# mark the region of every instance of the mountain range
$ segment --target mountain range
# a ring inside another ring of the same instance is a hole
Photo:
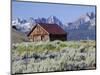
[[[16,29],[16,30],[25,34],[26,34],[33,28],[35,24],[40,23],[48,23],[57,24],[62,28],[68,33],[68,35],[67,39],[70,40],[85,40],[89,39],[91,40],[95,40],[96,32],[95,33],[96,29],[96,23],[95,25],[96,19],[96,15],[92,12],[88,13],[78,16],[80,17],[73,22],[70,22],[66,24],[64,24],[55,16],[50,16],[47,18],[42,18],[44,17],[35,19],[32,17],[28,18],[30,19],[26,19],[16,18],[12,19],[12,27]]]

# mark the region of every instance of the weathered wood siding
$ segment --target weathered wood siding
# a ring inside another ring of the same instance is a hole
[[[42,26],[37,25],[35,29],[34,28],[33,33],[32,31],[29,37],[30,41],[45,41],[49,40],[49,36],[48,32],[41,27]]]

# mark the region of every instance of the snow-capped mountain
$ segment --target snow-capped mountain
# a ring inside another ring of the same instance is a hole
[[[51,16],[47,18],[47,23],[53,24],[52,23],[54,24],[55,23],[59,25],[63,25],[61,21],[55,16]]]
[[[96,27],[94,27],[95,25],[95,15],[92,11],[91,13],[86,13],[86,14],[79,17],[76,21],[68,23],[67,29],[69,30],[72,29],[84,29],[82,30],[87,29],[91,29],[92,27],[92,29]]]
[[[96,34],[96,31],[95,33],[96,30],[95,31],[96,28],[95,21],[96,23],[96,18],[94,17],[96,17],[94,13],[92,12],[90,13],[86,13],[86,14],[79,17],[76,21],[68,23],[68,25],[66,29],[66,30],[69,34],[68,35],[68,39],[71,40],[87,40],[88,39],[95,40],[96,36],[95,38]]]
[[[57,24],[58,25],[65,30],[66,26],[55,16],[51,16],[47,18],[47,23],[53,24]]]
[[[35,21],[33,18],[29,18],[28,20],[24,19],[16,18],[17,19],[13,19],[12,22],[12,26],[15,26],[18,31],[25,33],[30,31],[36,22]]]
[[[95,31],[96,25],[95,24],[96,20],[95,16],[96,17],[94,13],[92,12],[88,13],[82,15],[77,19],[73,22],[69,22],[68,24],[64,24],[55,16],[50,16],[47,18],[41,17],[43,18],[37,17],[39,18],[35,19],[32,17],[31,17],[28,19],[22,19],[20,18],[12,19],[12,26],[18,30],[20,32],[27,34],[34,26],[35,25],[38,23],[46,23],[57,24],[65,30],[68,34],[68,35],[67,39],[70,40],[82,40],[86,39],[84,40],[89,39],[93,39],[94,41],[95,37],[95,34],[96,36]]]
[[[18,18],[12,20],[12,26],[15,26],[17,30],[20,30],[18,31],[26,33],[30,31],[36,23],[46,23],[57,24],[63,28],[65,28],[61,21],[56,17],[55,16],[51,16],[47,18],[39,18],[35,19],[32,17],[31,17],[28,19],[27,20]]]

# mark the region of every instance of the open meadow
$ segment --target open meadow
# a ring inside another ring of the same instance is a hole
[[[87,40],[75,41],[63,41],[55,40],[57,41],[53,41],[49,42],[50,41],[44,42],[27,42],[12,44],[12,53],[11,51],[12,57],[12,74],[19,73],[28,73],[33,72],[31,73],[40,72],[44,72],[61,71],[67,71],[80,70],[95,69],[96,67],[96,56],[95,58],[96,50],[96,45],[95,41],[91,40],[85,41]]]

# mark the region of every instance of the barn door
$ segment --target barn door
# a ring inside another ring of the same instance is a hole
[[[41,35],[41,39],[43,42],[44,39],[44,35]]]

